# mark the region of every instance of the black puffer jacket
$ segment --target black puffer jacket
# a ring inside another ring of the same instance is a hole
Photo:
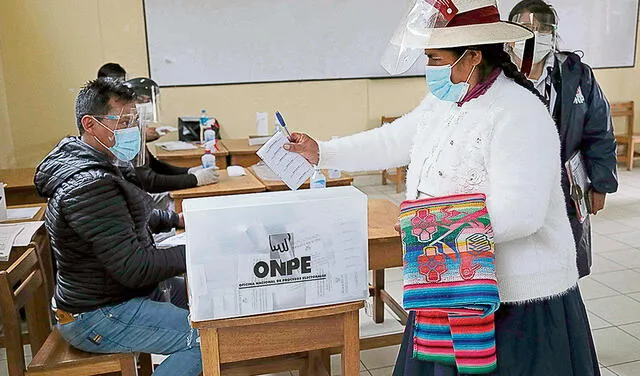
[[[104,154],[91,147],[76,137],[69,137],[62,140],[58,145],[41,163],[36,170],[35,183],[40,195],[49,198],[45,221],[57,264],[57,285],[55,291],[57,307],[72,313],[81,313],[149,294],[161,281],[186,272],[184,246],[161,250],[156,249],[150,231],[166,231],[177,224],[177,214],[152,209],[152,200],[148,194],[138,187],[133,169],[114,166]]]
[[[192,188],[197,186],[197,179],[195,175],[187,173],[189,169],[170,165],[156,159],[152,154],[147,152],[147,163],[143,166],[135,168],[136,176],[140,186],[146,191],[152,193],[159,193],[183,189]]]

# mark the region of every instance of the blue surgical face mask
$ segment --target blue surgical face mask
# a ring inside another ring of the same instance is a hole
[[[101,142],[97,137],[93,136],[100,144],[106,148],[118,159],[125,162],[130,161],[135,158],[140,151],[141,139],[140,128],[137,126],[113,131],[102,123],[96,119],[98,123],[113,133],[115,138],[115,143],[113,147],[108,147]]]
[[[473,68],[465,82],[454,84],[451,80],[452,69],[462,58],[466,52],[466,50],[455,63],[441,66],[426,66],[426,79],[429,89],[433,95],[443,101],[458,102],[462,100],[467,93],[469,88],[468,80],[473,73],[475,66]]]

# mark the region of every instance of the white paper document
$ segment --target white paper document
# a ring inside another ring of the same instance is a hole
[[[13,208],[7,210],[7,221],[20,220],[31,219],[40,211],[41,207],[30,207],[28,208]]]
[[[186,245],[186,232],[183,232],[183,233],[172,236],[161,241],[157,244],[157,248],[160,249],[168,248],[181,245]]]
[[[296,153],[286,151],[282,148],[288,141],[285,135],[281,132],[276,132],[273,136],[263,147],[258,150],[256,154],[265,162],[267,166],[277,174],[290,189],[297,190],[305,181],[311,177],[314,171],[314,167],[303,157]]]
[[[28,222],[16,223],[9,226],[17,226],[21,228],[21,230],[17,236],[14,241],[13,246],[24,247],[28,246],[31,242],[33,237],[38,230],[44,223],[43,221],[36,221],[32,222]],[[5,225],[0,225],[1,226],[7,226]]]
[[[170,151],[190,150],[197,149],[197,146],[193,145],[193,144],[182,141],[167,141],[169,142],[156,143],[157,146],[165,150]]]
[[[12,248],[16,238],[23,229],[18,225],[4,225],[0,227],[0,261],[8,261],[10,254]]]

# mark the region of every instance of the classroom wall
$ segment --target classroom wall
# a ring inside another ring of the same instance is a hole
[[[3,158],[0,162],[0,168],[34,166],[49,152],[62,137],[71,134],[77,134],[74,117],[74,101],[79,88],[85,81],[94,77],[98,68],[109,59],[123,62],[132,72],[143,74],[147,71],[142,7],[138,1],[122,0],[1,0],[0,5],[0,45],[7,107],[4,115],[8,114],[11,138],[15,163]],[[6,126],[0,123],[3,127],[3,137],[6,132]],[[5,141],[4,136],[2,142],[4,149]]]
[[[5,84],[2,61],[2,51],[0,47],[0,141],[0,164],[4,163],[5,165],[10,166],[16,164],[13,151],[13,140],[10,127],[6,95]]]
[[[142,0],[1,0],[0,6],[0,168],[35,166],[64,135],[76,133],[73,105],[78,89],[85,81],[94,77],[99,66],[108,61],[120,62],[128,71],[130,77],[146,75],[148,70],[146,54]],[[381,115],[397,115],[407,112],[419,102],[425,91],[424,78],[406,78],[402,79],[353,80],[236,85],[174,88],[163,88],[161,92],[161,120],[174,126],[178,115],[198,115],[201,108],[205,108],[222,123],[222,137],[243,137],[254,132],[256,111],[282,111],[293,129],[308,132],[321,139],[349,134],[377,126]],[[640,66],[627,69],[597,70],[596,75],[611,102],[640,98]]]

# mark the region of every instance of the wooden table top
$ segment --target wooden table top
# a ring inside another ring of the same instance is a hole
[[[249,171],[256,176],[256,177],[261,183],[265,185],[267,191],[280,191],[289,190],[289,187],[281,180],[270,180],[262,179],[252,168],[248,168]],[[327,170],[322,170],[326,178],[327,187],[344,186],[351,185],[353,181],[353,177],[345,173],[341,173],[341,177],[336,179],[330,179]],[[310,186],[310,178],[299,188],[304,189],[308,189]]]
[[[263,145],[256,145],[250,146],[247,139],[224,139],[219,141],[224,147],[228,151],[229,155],[238,154],[255,154]]]
[[[376,240],[401,238],[399,234],[394,228],[399,216],[400,211],[399,206],[388,200],[384,199],[368,199],[368,227],[369,241]]]
[[[6,207],[9,209],[26,208],[39,207],[40,209],[33,218],[29,219],[23,219],[19,220],[2,222],[3,223],[17,223],[22,222],[41,221],[43,220],[47,205],[46,203],[41,203],[40,204],[36,204],[14,205]]]
[[[204,145],[197,143],[192,143],[198,148],[194,149],[186,150],[169,151],[164,149],[157,145],[155,145],[156,149],[156,157],[161,160],[172,159],[178,159],[200,157],[204,154]],[[227,150],[218,143],[219,151],[212,151],[212,154],[217,157],[226,157],[228,154]]]
[[[220,170],[220,180],[218,183],[204,186],[169,192],[172,199],[183,199],[199,197],[217,196],[238,194],[264,192],[267,188],[252,174],[248,172],[245,176],[233,177],[229,177],[226,170]]]
[[[28,188],[35,187],[34,183],[35,167],[31,167],[27,168],[5,169],[0,170],[0,181],[8,185],[4,188],[9,190],[13,189]]]

